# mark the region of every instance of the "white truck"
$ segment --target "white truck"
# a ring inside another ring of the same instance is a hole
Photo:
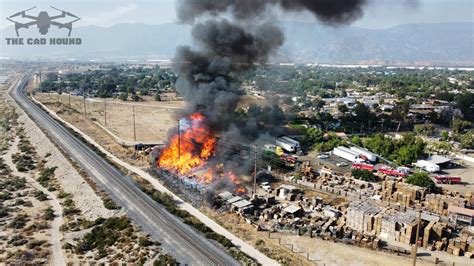
[[[360,148],[356,147],[352,147],[349,149],[355,152],[359,153],[359,155],[363,155],[361,157],[365,156],[370,162],[374,162],[378,159],[377,158],[376,154],[373,153],[365,149]]]
[[[276,145],[287,151],[291,153],[294,153],[300,150],[301,149],[300,144],[299,142],[288,137],[284,136],[283,137],[277,138],[276,141]]]
[[[339,146],[339,147],[334,148],[333,153],[335,155],[342,158],[347,160],[353,162],[357,163],[364,162],[364,159],[361,159],[359,153],[355,152],[348,148],[343,146]]]
[[[419,168],[423,170],[428,172],[433,173],[440,171],[440,166],[431,162],[424,160],[418,160],[414,165]]]

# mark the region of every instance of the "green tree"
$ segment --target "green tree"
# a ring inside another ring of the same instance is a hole
[[[472,122],[474,122],[474,93],[462,93],[464,94],[459,94],[456,98],[457,107],[459,108],[466,119]]]
[[[454,132],[459,133],[465,130],[465,129],[469,129],[471,126],[471,122],[459,119],[456,119],[452,121],[452,128]]]
[[[351,173],[354,178],[366,181],[376,181],[377,179],[377,178],[371,171],[358,169],[353,169],[351,172]]]
[[[122,92],[120,93],[118,98],[123,101],[127,101],[128,97],[128,93],[126,92]]]
[[[361,138],[358,136],[354,136],[351,140],[352,143],[359,146],[363,146],[363,144]]]
[[[470,132],[468,132],[468,133],[460,135],[457,136],[457,140],[458,139],[460,143],[460,147],[463,149],[474,149],[474,133]]]
[[[338,105],[338,111],[342,113],[347,113],[349,110],[346,104],[340,104],[342,105]]]
[[[407,177],[405,182],[410,184],[418,186],[427,188],[431,190],[432,191],[436,188],[435,184],[428,175],[428,174],[421,172],[417,172]]]
[[[441,139],[444,141],[448,140],[449,136],[449,133],[445,130],[444,129],[441,133]]]
[[[315,128],[309,128],[306,132],[304,137],[303,140],[304,145],[308,146],[309,147],[313,147],[315,144],[320,143],[323,141],[323,132],[321,129]]]
[[[435,130],[433,125],[429,124],[423,124],[419,125],[415,125],[414,128],[415,133],[420,135],[429,136],[433,135]]]

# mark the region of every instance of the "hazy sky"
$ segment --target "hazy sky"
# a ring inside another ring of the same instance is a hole
[[[0,0],[0,12],[2,17],[0,27],[3,28],[11,25],[5,18],[15,13],[36,6],[38,7],[29,14],[36,15],[42,10],[49,11],[50,5],[66,10],[83,18],[74,25],[81,26],[91,25],[108,26],[120,23],[135,23],[158,24],[173,22],[176,20],[175,13],[175,0],[87,0],[83,1],[77,0]],[[358,21],[354,25],[367,28],[385,28],[401,24],[427,22],[447,22],[474,21],[474,0],[368,0],[372,3],[366,8],[364,17]],[[286,14],[280,19],[285,20],[296,20],[311,21],[317,23],[311,15],[291,14]]]

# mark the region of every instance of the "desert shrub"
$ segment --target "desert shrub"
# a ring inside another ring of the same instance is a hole
[[[76,247],[76,252],[81,253],[81,254],[90,250],[97,249],[104,249],[115,244],[122,236],[122,231],[130,226],[129,220],[125,217],[113,217],[104,221],[102,224],[95,227],[90,232],[86,234]]]
[[[43,192],[39,190],[37,190],[34,192],[34,196],[37,200],[42,201],[44,201],[48,199],[48,198],[47,194],[46,194]]]
[[[119,209],[119,207],[112,199],[108,198],[104,200],[104,206],[106,209],[113,210]]]
[[[9,214],[10,209],[7,207],[1,207],[0,210],[0,218],[7,217]]]
[[[3,191],[5,192],[1,192],[0,195],[0,202],[2,202],[10,199],[11,197],[11,193],[7,191]]]
[[[63,191],[62,191],[58,194],[58,198],[62,199],[63,198],[69,197],[70,195],[71,194]]]
[[[148,239],[150,238],[142,236],[140,236],[138,241],[139,245],[143,247],[146,247],[154,244],[154,242]]]
[[[33,249],[37,247],[42,245],[48,241],[44,240],[41,240],[33,239],[29,241],[26,245],[27,248],[29,249]]]
[[[38,181],[42,186],[47,187],[50,180],[54,175],[54,173],[57,168],[58,167],[47,167],[41,171],[39,177],[38,176]]]
[[[177,261],[170,255],[166,254],[160,254],[157,259],[153,262],[153,266],[171,265],[170,266],[178,265]]]
[[[63,209],[63,214],[66,216],[77,214],[81,213],[80,212],[80,210],[74,207],[67,207]]]
[[[22,235],[18,234],[18,235],[11,236],[13,237],[8,241],[8,244],[15,246],[20,246],[26,244],[28,242]]]
[[[54,211],[51,207],[47,207],[49,208],[45,209],[43,216],[43,219],[51,221],[54,220],[55,216]]]
[[[8,225],[8,227],[12,228],[19,229],[23,228],[26,224],[28,219],[26,214],[18,214]]]

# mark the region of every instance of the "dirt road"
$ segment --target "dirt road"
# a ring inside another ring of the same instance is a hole
[[[58,200],[54,194],[42,186],[33,178],[31,173],[23,173],[18,171],[15,165],[12,160],[12,155],[18,152],[18,137],[17,137],[8,151],[3,157],[4,161],[9,167],[12,171],[11,174],[20,178],[25,178],[30,185],[34,188],[43,192],[48,196],[48,202],[52,207],[54,211],[55,217],[51,224],[49,241],[50,245],[51,256],[50,263],[52,265],[66,265],[61,243],[62,234],[60,230],[61,225],[64,223],[62,213],[62,208]]]

